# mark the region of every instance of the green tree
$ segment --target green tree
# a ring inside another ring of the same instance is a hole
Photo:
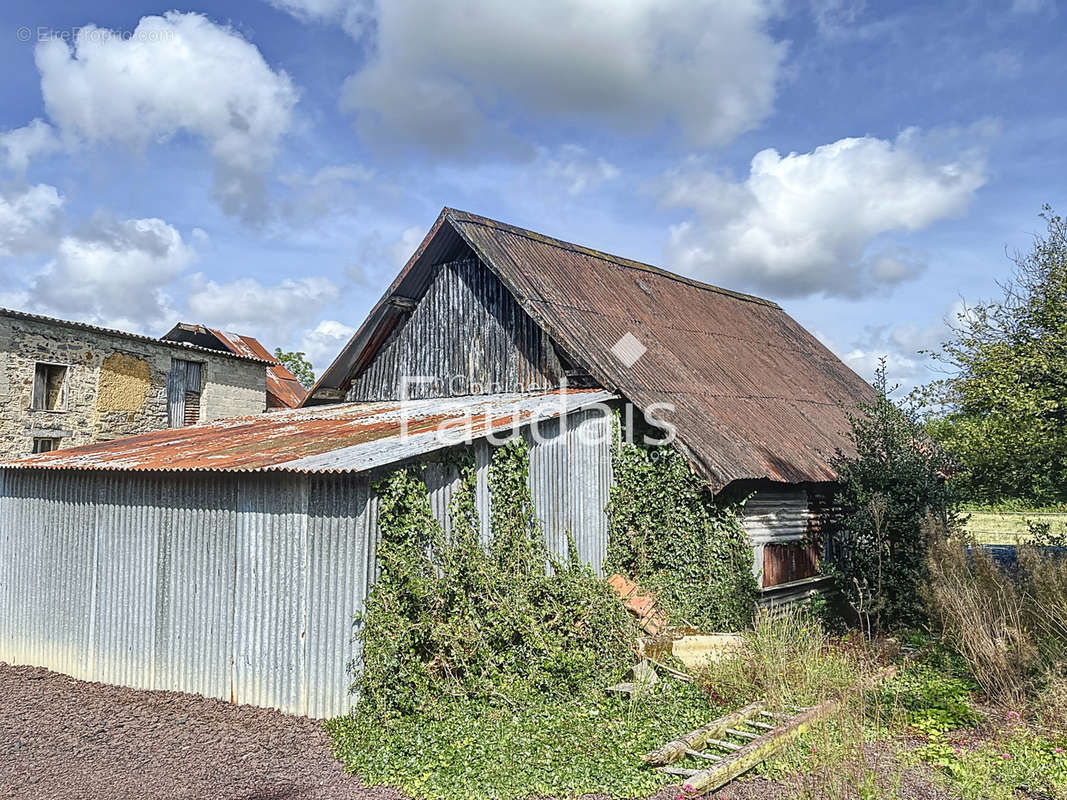
[[[307,359],[305,353],[301,351],[289,352],[282,351],[279,347],[275,349],[275,356],[282,365],[289,369],[305,389],[310,389],[314,384],[316,378],[312,365]]]
[[[1001,286],[1004,296],[997,301],[973,306],[960,315],[952,338],[931,355],[949,368],[949,377],[925,387],[924,400],[943,412],[929,420],[929,429],[961,466],[958,480],[962,492],[971,499],[988,502],[1015,498],[1043,505],[1067,501],[1067,223],[1046,205],[1041,216],[1047,224],[1046,234],[1036,236],[1030,253],[1014,255],[1015,270],[1011,279]]]
[[[913,626],[923,621],[917,590],[924,579],[926,544],[923,523],[929,513],[943,522],[946,530],[957,523],[953,490],[945,478],[951,468],[941,448],[926,435],[914,407],[900,407],[889,398],[884,361],[876,373],[874,401],[852,418],[850,437],[855,455],[838,454],[834,466],[839,478],[830,533],[831,568],[845,597],[861,616],[861,620],[871,631]]]

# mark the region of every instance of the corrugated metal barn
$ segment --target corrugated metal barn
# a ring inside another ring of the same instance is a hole
[[[135,687],[178,690],[320,717],[343,714],[351,704],[349,663],[358,657],[353,624],[374,579],[378,500],[371,486],[390,470],[414,460],[422,461],[434,516],[447,528],[449,502],[459,483],[455,449],[468,449],[477,466],[477,507],[484,527],[491,508],[487,482],[491,437],[518,431],[531,435],[530,486],[549,547],[564,556],[570,531],[582,557],[598,568],[605,548],[613,424],[605,391],[414,402],[401,413],[394,403],[290,411],[141,436],[54,453],[30,467],[0,469],[0,660],[45,666],[80,678]]]
[[[753,563],[770,601],[799,597],[820,587],[818,546],[811,543],[833,474],[832,457],[848,447],[849,412],[873,390],[773,302],[713,287],[652,267],[448,208],[305,402],[305,408],[49,453],[0,467],[0,660],[37,664],[82,677],[138,687],[176,689],[317,716],[342,713],[350,702],[353,621],[374,579],[377,536],[375,480],[403,463],[422,463],[435,516],[447,526],[447,506],[458,481],[454,451],[469,448],[479,470],[477,498],[485,537],[490,505],[486,474],[494,435],[519,430],[531,440],[529,484],[550,548],[562,554],[570,532],[583,558],[599,569],[605,554],[614,424],[604,409],[620,406],[642,425],[676,433],[674,443],[713,492],[751,496],[744,524],[753,545]]]

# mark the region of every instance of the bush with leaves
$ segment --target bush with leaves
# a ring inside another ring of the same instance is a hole
[[[930,419],[929,430],[945,446],[962,468],[956,480],[969,500],[987,503],[1021,500],[1037,505],[1067,502],[1067,222],[1046,206],[1042,215],[1048,230],[1036,237],[1030,253],[1014,255],[1014,277],[1002,286],[1003,297],[996,301],[974,305],[958,315],[951,339],[931,355],[947,367],[950,375],[923,388],[924,399],[942,412]]]
[[[838,454],[834,465],[839,478],[830,530],[831,567],[845,596],[858,613],[868,632],[920,625],[924,616],[917,589],[924,582],[926,542],[923,530],[923,521],[929,513],[949,528],[957,525],[956,498],[946,478],[951,466],[939,447],[926,436],[914,410],[900,407],[888,397],[884,362],[876,373],[874,402],[865,406],[852,418],[850,436],[855,455]]]
[[[609,506],[608,568],[628,576],[656,595],[661,606],[676,624],[684,622],[706,631],[741,630],[752,622],[758,590],[752,570],[752,550],[740,525],[736,506],[720,507],[714,503],[705,483],[694,472],[681,454],[669,446],[646,446],[618,441],[614,456],[614,479]]]
[[[493,704],[509,704],[537,694],[568,694],[617,677],[632,661],[637,632],[609,586],[585,565],[573,560],[565,562],[549,558],[535,518],[527,484],[528,450],[525,441],[516,438],[494,452],[489,473],[492,539],[488,550],[478,542],[479,519],[473,502],[475,473],[471,462],[459,464],[462,489],[452,498],[450,536],[432,516],[425,485],[415,468],[397,470],[378,484],[381,539],[377,552],[381,575],[371,590],[360,633],[363,657],[356,684],[362,708],[382,718],[424,711],[445,700],[480,700]]]

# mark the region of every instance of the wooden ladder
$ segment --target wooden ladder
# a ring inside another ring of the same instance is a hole
[[[782,722],[788,722],[795,716],[767,711],[763,702],[757,702],[711,722],[692,732],[676,739],[657,750],[644,756],[645,761],[663,773],[687,778],[705,771],[709,767],[698,769],[682,766],[678,763],[691,759],[717,764],[745,749],[751,742],[774,733]],[[799,713],[805,712],[807,708],[789,707]]]

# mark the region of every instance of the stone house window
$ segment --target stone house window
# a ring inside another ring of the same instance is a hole
[[[65,411],[67,404],[67,393],[66,389],[68,366],[64,365],[41,362],[37,362],[35,366],[31,409],[35,410],[58,411]]]
[[[59,439],[55,438],[39,437],[33,437],[32,453],[37,454],[49,452],[58,448],[59,444]]]
[[[173,428],[196,424],[200,418],[200,398],[202,390],[202,380],[203,364],[199,362],[173,359],[171,369],[167,377],[168,407],[168,426]]]

